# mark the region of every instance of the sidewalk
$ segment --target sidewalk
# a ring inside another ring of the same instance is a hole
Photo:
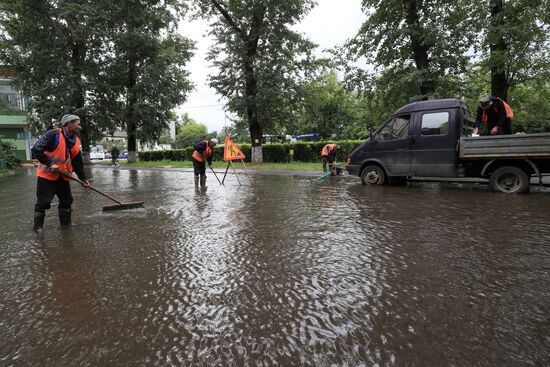
[[[287,176],[315,177],[319,177],[324,173],[320,170],[316,171],[281,170],[259,170],[256,169],[247,171],[249,175],[264,175]],[[156,167],[128,167],[120,166],[115,168],[111,166],[98,164],[92,164],[92,168],[99,168],[117,170],[140,170],[163,171],[178,172],[193,173],[193,168]],[[236,172],[241,175],[245,175],[246,173],[244,169],[235,169]],[[214,169],[215,173],[223,175],[226,170]],[[227,174],[232,175],[234,171],[230,168]],[[212,171],[207,170],[207,173]]]

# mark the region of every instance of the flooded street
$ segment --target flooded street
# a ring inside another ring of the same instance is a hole
[[[233,365],[328,366],[479,365],[548,366],[550,359],[550,189],[535,189],[528,195],[491,194],[484,185],[464,184],[413,183],[405,187],[363,187],[356,177],[333,178],[321,183],[315,177],[253,176],[240,188],[232,175],[222,188],[210,173],[207,192],[195,191],[192,173],[145,170],[118,170],[92,168],[93,186],[125,201],[144,200],[146,209],[103,214],[101,208],[108,200],[73,183],[75,227],[60,230],[55,202],[47,213],[44,234],[31,233],[36,181],[33,170],[20,170],[17,175],[0,178],[0,366],[142,366]]]

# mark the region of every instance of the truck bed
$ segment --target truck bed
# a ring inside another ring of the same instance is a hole
[[[542,158],[546,157],[550,158],[550,133],[540,133],[536,134],[501,135],[493,136],[467,137],[460,137],[459,148],[459,159],[499,158],[503,158],[507,157],[512,158]]]

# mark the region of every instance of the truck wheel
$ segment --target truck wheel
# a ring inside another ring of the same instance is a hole
[[[385,175],[383,169],[376,165],[367,165],[361,173],[361,181],[363,185],[369,185],[371,186],[384,184],[385,179]]]
[[[511,166],[506,166],[498,169],[493,173],[491,175],[489,185],[492,191],[506,193],[523,193],[528,190],[530,181],[526,173],[522,169]]]

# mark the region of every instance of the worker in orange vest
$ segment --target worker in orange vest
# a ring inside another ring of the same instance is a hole
[[[193,146],[195,150],[192,156],[193,160],[194,173],[195,185],[197,188],[199,185],[199,175],[200,177],[200,186],[204,188],[206,187],[206,163],[208,163],[209,167],[212,168],[213,148],[218,144],[218,140],[215,138],[208,140],[203,140]]]
[[[89,183],[86,179],[81,152],[81,144],[79,138],[75,135],[81,130],[80,119],[75,115],[69,114],[63,116],[61,120],[61,128],[50,129],[41,136],[32,148],[32,154],[39,162],[37,172],[37,189],[36,193],[37,199],[34,212],[34,229],[37,233],[42,231],[45,217],[45,211],[51,207],[51,202],[56,194],[59,198],[58,213],[61,226],[71,225],[71,207],[73,200],[70,185],[70,179],[63,175],[59,171],[71,173],[74,171],[83,182],[85,187],[89,187]]]
[[[340,146],[336,144],[326,144],[322,149],[321,154],[321,158],[323,166],[323,172],[327,172],[327,162],[329,171],[333,172],[333,164],[335,160],[337,151],[341,150],[340,149]]]
[[[480,125],[483,124],[487,125],[488,134],[493,135],[512,134],[512,127],[511,121],[513,117],[513,112],[509,105],[505,101],[498,97],[489,96],[481,100],[477,112],[476,119],[473,126],[473,133],[478,134]]]

